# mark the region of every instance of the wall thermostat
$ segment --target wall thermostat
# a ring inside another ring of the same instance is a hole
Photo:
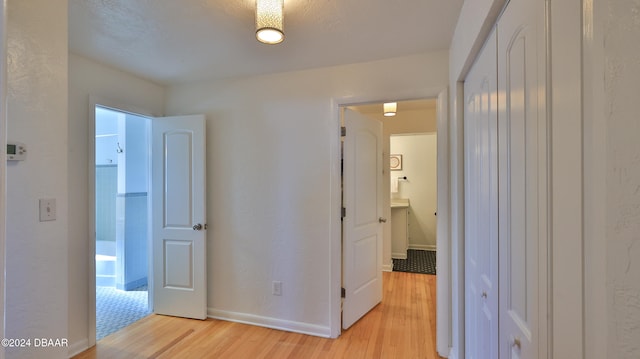
[[[8,142],[7,145],[7,160],[14,161],[18,161],[25,160],[26,158],[26,151],[27,153],[26,145],[22,143],[16,142]]]

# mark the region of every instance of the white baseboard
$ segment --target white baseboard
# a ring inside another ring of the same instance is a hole
[[[409,244],[409,249],[422,250],[432,251],[436,251],[436,245],[432,245],[414,244]]]
[[[392,256],[391,254],[392,259],[407,259],[407,254],[406,252],[402,253],[403,252],[395,253],[392,252]]]
[[[393,260],[391,263],[383,265],[382,271],[385,272],[392,272],[393,270]]]
[[[255,315],[208,308],[208,317],[210,318],[258,326],[274,329],[293,332],[326,338],[330,338],[331,334],[330,327],[291,321],[274,318]]]
[[[88,343],[89,343],[88,339],[86,338],[77,342],[70,344],[68,348],[68,357],[70,358],[88,349],[89,349]]]

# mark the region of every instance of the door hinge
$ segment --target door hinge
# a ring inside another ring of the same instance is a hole
[[[341,129],[341,135],[342,137],[346,136],[346,127],[342,126]]]
[[[346,292],[345,288],[341,288],[341,298],[346,298]]]
[[[343,207],[341,209],[341,217],[344,218],[346,217],[346,209],[347,208]]]

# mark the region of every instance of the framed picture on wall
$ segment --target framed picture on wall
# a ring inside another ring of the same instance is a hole
[[[402,170],[402,155],[400,154],[391,154],[390,157],[390,170],[395,171]]]

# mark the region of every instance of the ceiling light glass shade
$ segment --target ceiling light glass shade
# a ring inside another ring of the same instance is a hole
[[[278,44],[284,40],[283,25],[283,4],[284,0],[256,0],[256,37],[258,41],[268,44]]]
[[[384,116],[390,117],[391,116],[396,116],[397,104],[396,102],[392,102],[390,103],[385,103],[383,104]]]

